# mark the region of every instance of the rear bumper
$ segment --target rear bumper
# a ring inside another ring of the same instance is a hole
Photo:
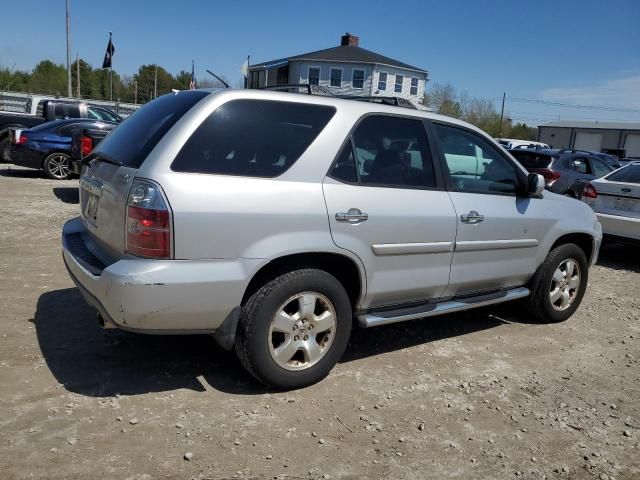
[[[602,226],[603,233],[609,235],[637,240],[640,240],[640,218],[627,217],[600,213],[596,213],[598,220]]]
[[[205,260],[191,261],[179,260],[156,260],[125,258],[106,266],[90,253],[85,240],[87,233],[80,219],[76,218],[65,224],[62,235],[63,256],[65,264],[71,277],[88,303],[97,309],[108,323],[122,329],[136,332],[154,334],[173,334],[214,333],[232,313],[240,303],[251,274],[261,261],[257,259]]]

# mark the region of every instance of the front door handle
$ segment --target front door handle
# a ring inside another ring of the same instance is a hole
[[[473,210],[466,214],[462,214],[460,218],[462,222],[471,224],[475,224],[483,221],[484,219],[484,215],[479,214],[477,211]]]
[[[355,208],[350,208],[347,213],[342,212],[340,213],[336,213],[335,216],[336,221],[341,222],[345,222],[355,224],[368,220],[368,214],[362,213],[359,209]]]

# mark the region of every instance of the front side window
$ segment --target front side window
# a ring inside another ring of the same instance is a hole
[[[311,85],[319,85],[320,75],[320,68],[318,67],[309,67],[308,76],[308,83]]]
[[[449,175],[449,182],[451,189],[473,193],[506,194],[515,194],[518,184],[518,178],[515,168],[495,147],[478,135],[469,131],[449,126],[434,123],[434,129],[440,143],[445,160]]]
[[[582,157],[573,157],[570,162],[571,168],[577,172],[583,174],[590,174],[592,173],[586,158]]]
[[[386,91],[387,79],[387,73],[385,72],[381,72],[379,73],[378,82],[378,90],[381,91]]]
[[[330,73],[330,86],[335,87],[341,87],[342,85],[342,69],[338,68],[331,68]]]
[[[272,178],[282,174],[292,166],[321,132],[335,113],[335,107],[288,102],[256,100],[232,100],[222,105],[215,111],[198,127],[179,152],[171,166],[172,171],[184,172]]]
[[[402,93],[403,88],[404,76],[400,75],[396,75],[395,80],[395,84],[394,91],[397,93]]]
[[[410,94],[413,95],[417,95],[418,93],[418,78],[414,78],[416,77],[412,78],[411,79]]]
[[[367,117],[358,125],[353,135],[352,142],[347,142],[330,173],[330,177],[344,181],[353,182],[354,175],[359,184],[372,186],[416,188],[427,188],[436,186],[433,164],[423,124],[420,120],[378,115]]]
[[[364,87],[364,70],[356,69],[354,69],[352,73],[352,87],[355,89],[363,89]]]

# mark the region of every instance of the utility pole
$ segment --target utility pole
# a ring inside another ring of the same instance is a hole
[[[506,92],[504,92],[503,95],[501,113],[500,118],[500,122],[499,129],[498,138],[500,138],[502,133],[503,118],[504,114],[504,109],[506,94]]]
[[[157,98],[157,65],[155,66],[154,79],[154,98]]]
[[[79,58],[79,54],[77,53],[76,65],[77,83],[77,97],[79,98],[81,97],[80,78],[80,71]]]
[[[67,64],[67,96],[72,98],[72,81],[70,53],[70,1],[66,0],[66,42]]]
[[[134,81],[134,105],[137,105],[137,100],[138,86],[137,81]]]

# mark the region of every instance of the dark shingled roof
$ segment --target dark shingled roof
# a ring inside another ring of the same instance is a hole
[[[380,64],[427,73],[426,70],[401,62],[360,47],[354,46],[338,46],[330,48],[302,54],[281,59],[264,62],[257,64],[251,65],[250,69],[256,69],[268,67],[289,61],[297,61],[301,60],[320,61],[349,62],[359,63]]]

